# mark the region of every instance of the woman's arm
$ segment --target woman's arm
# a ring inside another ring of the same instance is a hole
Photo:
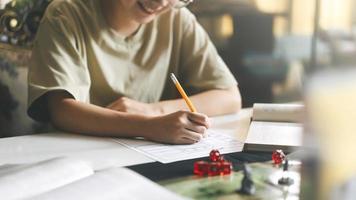
[[[190,98],[199,113],[203,113],[208,116],[214,116],[238,112],[241,108],[241,97],[238,88],[235,86],[226,90],[221,89],[217,89],[205,91],[192,96]],[[126,97],[122,97],[110,104],[107,108],[114,110],[135,114],[143,113],[147,115],[152,115],[152,116],[172,113],[178,110],[188,110],[187,105],[183,99],[177,99],[173,100],[161,101],[156,103],[148,104],[140,102],[130,99]]]
[[[221,89],[217,89],[205,91],[192,96],[190,98],[196,108],[198,112],[206,114],[208,116],[214,116],[226,114],[234,113],[238,112],[241,108],[241,97],[238,88],[235,86],[226,90]],[[157,107],[158,106],[163,114],[168,113],[174,112],[176,110],[180,110],[188,108],[183,99],[163,101],[156,103]]]
[[[209,126],[209,122],[208,117],[202,114],[183,111],[179,111],[168,115],[154,116],[150,116],[139,114],[135,114],[115,111],[90,104],[80,102],[72,98],[70,94],[64,91],[54,91],[47,94],[48,106],[52,124],[58,128],[63,130],[90,135],[103,136],[114,136],[131,137],[140,136],[150,140],[167,143],[182,144],[193,143],[199,141],[203,136]]]

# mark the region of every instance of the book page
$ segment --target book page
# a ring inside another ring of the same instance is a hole
[[[32,164],[18,165],[15,166],[7,165],[0,168],[0,199],[21,199],[30,197],[62,186],[72,182],[91,175],[93,171],[89,165],[82,161],[63,158],[56,158]]]
[[[304,107],[302,104],[269,104],[255,103],[253,106],[253,120],[258,121],[274,121],[293,122],[301,122],[303,117]]]
[[[49,192],[31,198],[31,200],[63,199],[68,200],[98,200],[96,199],[105,200],[116,200],[123,199],[127,200],[148,199],[163,199],[176,200],[185,199],[142,176],[131,170],[126,168],[113,168],[97,172],[93,175]]]
[[[241,142],[229,135],[209,130],[208,137],[204,138],[200,141],[198,143],[186,145],[174,145],[158,143],[145,140],[135,139],[113,139],[116,141],[128,147],[144,154],[158,161],[163,163],[167,163],[184,160],[197,158],[202,157],[207,157],[212,149],[218,149],[222,154],[229,153],[238,152],[242,151],[243,147],[243,142]]]
[[[256,150],[263,150],[263,145],[282,146],[286,146],[297,147],[302,145],[302,140],[303,128],[302,124],[297,123],[279,122],[273,122],[253,121],[250,126],[248,136],[245,142],[245,145],[253,144],[257,144],[261,146],[261,148],[256,147]]]

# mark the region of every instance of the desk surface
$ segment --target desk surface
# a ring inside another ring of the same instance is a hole
[[[193,174],[193,165],[196,160],[208,160],[208,157],[163,164],[155,161],[140,153],[126,147],[116,142],[112,138],[92,137],[66,133],[48,133],[43,134],[13,137],[0,139],[0,165],[7,164],[19,164],[39,161],[57,157],[66,157],[83,160],[91,163],[94,170],[100,170],[114,167],[125,166],[177,193],[185,196],[182,191],[184,187],[179,186],[188,182],[193,185],[199,185],[199,187],[192,189],[187,196],[199,195],[204,194],[199,190],[209,191],[208,195],[211,196],[211,188],[215,189],[215,195],[223,195],[219,188],[215,188],[214,184],[223,187],[228,187],[227,195],[233,196],[235,200],[238,194],[233,190],[240,187],[241,176],[241,172],[235,172],[229,177],[227,182],[216,178],[217,181],[208,177],[197,179]],[[231,115],[216,117],[212,118],[212,130],[231,135],[243,142],[246,138],[252,112],[252,109],[243,109],[240,113]],[[224,157],[233,163],[233,167],[234,171],[240,171],[244,162],[260,162],[267,161],[271,159],[270,153],[255,152],[236,152],[238,153],[225,154]],[[278,197],[281,197],[280,191],[272,188],[271,190],[275,191]],[[267,187],[265,183],[261,185],[266,189]],[[204,186],[199,183],[206,183]],[[266,193],[270,194],[269,189]],[[168,185],[163,183],[167,183],[171,181]]]
[[[93,169],[98,170],[112,167],[125,166],[129,166],[156,162],[153,160],[140,153],[114,142],[111,138],[95,137],[59,132],[55,133],[51,133],[32,135],[4,138],[0,139],[0,165],[7,164],[19,164],[39,161],[57,157],[68,157],[75,158],[87,161],[92,165]],[[212,118],[212,129],[221,132],[232,135],[241,141],[244,141],[246,137],[252,112],[252,109],[244,109],[237,114],[216,117]]]

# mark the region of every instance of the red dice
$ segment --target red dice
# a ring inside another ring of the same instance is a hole
[[[221,156],[219,151],[215,149],[211,150],[211,151],[209,155],[211,161],[215,162],[219,160],[220,160],[220,156]]]
[[[232,171],[232,163],[225,160],[218,150],[215,149],[211,151],[209,155],[211,162],[203,161],[196,161],[194,164],[194,171],[193,169],[194,174],[201,176],[207,175],[210,176],[223,175],[227,175],[231,173]]]
[[[227,161],[223,161],[221,162],[220,163],[220,174],[223,175],[227,175],[231,173],[232,171],[232,163]]]
[[[284,160],[285,159],[285,155],[282,150],[278,149],[279,150],[275,150],[272,154],[272,159],[275,165],[277,165],[281,164]]]
[[[209,163],[209,165],[208,176],[213,176],[220,175],[221,167],[221,166],[220,162],[213,162]]]
[[[194,164],[194,171],[193,169],[194,174],[201,176],[203,176],[207,174],[208,174],[209,164],[208,162],[204,161],[196,161]]]

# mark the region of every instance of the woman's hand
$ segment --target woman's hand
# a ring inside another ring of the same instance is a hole
[[[205,115],[200,113],[195,113],[187,111],[179,111],[177,112],[152,118],[147,121],[148,122],[145,127],[146,135],[145,133],[147,139],[159,142],[175,144],[190,144],[195,143],[201,140],[206,134],[207,130],[210,126],[209,118]]]
[[[154,104],[143,103],[126,97],[120,97],[115,101],[108,105],[106,108],[108,108],[112,110],[134,114],[139,114],[155,116],[160,114],[159,108],[155,106],[154,105]]]

